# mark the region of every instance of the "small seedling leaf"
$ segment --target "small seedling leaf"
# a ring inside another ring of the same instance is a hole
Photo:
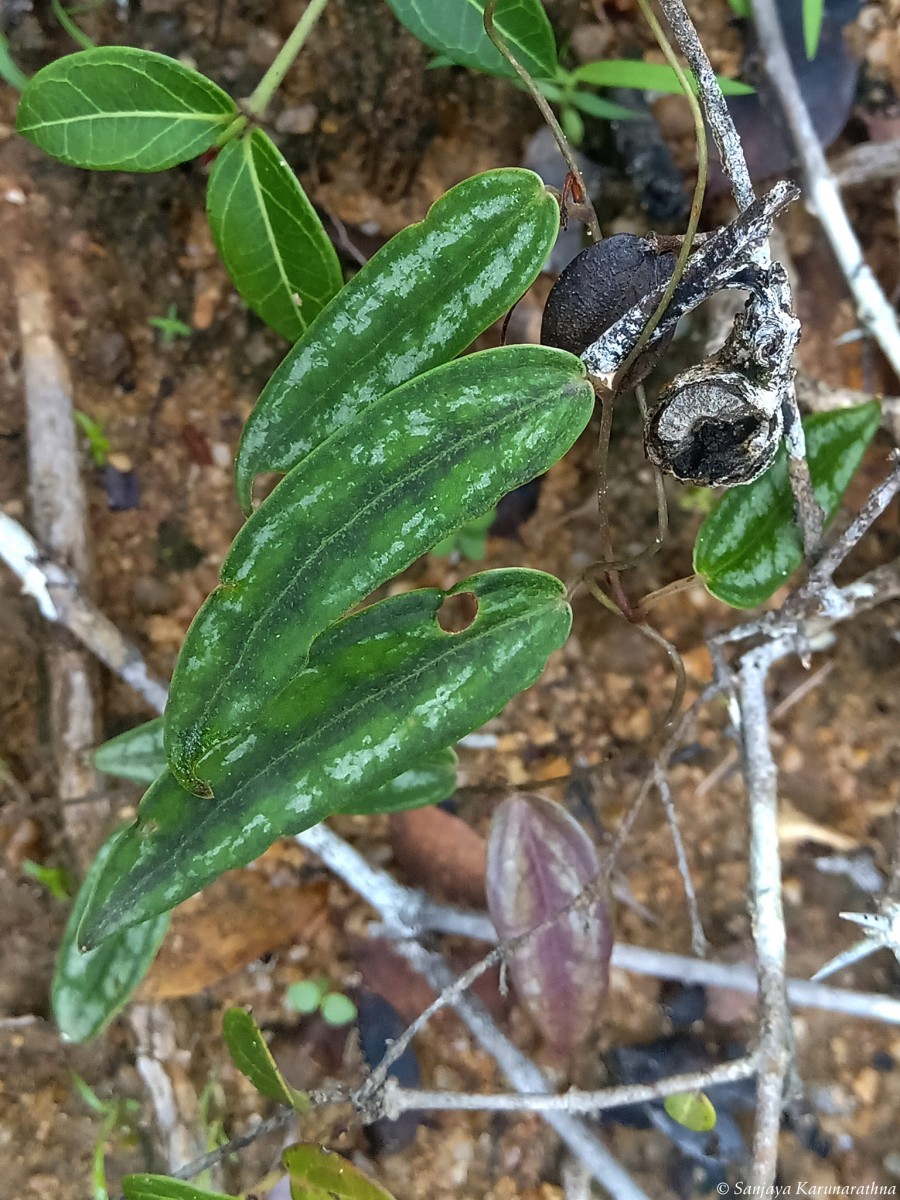
[[[17,131],[58,161],[93,170],[160,171],[193,158],[212,147],[238,114],[231,98],[207,78],[168,56],[132,47],[102,47],[59,58],[37,73],[24,88],[17,114]]]
[[[222,567],[220,583],[192,622],[176,663],[166,716],[165,743],[170,768],[181,783],[200,795],[208,795],[209,775],[201,760],[229,739],[242,740],[264,697],[278,691],[302,668],[313,640],[323,629],[455,529],[483,513],[503,495],[547,470],[570,448],[592,414],[594,396],[580,360],[565,352],[537,346],[513,346],[476,353],[421,375],[369,405],[365,413],[333,434],[290,472],[240,530]]]
[[[617,87],[677,94],[682,94],[682,89],[677,76],[671,65],[634,60],[617,60],[611,59],[584,64],[574,69],[571,74],[576,81],[600,87]],[[753,94],[754,88],[738,80],[716,76],[721,90],[726,95]],[[694,93],[698,88],[692,72],[685,71]]]
[[[392,1196],[342,1156],[316,1144],[301,1144],[288,1148],[284,1154],[284,1163],[290,1178],[291,1200],[393,1200]]]
[[[815,58],[818,48],[821,34],[825,5],[824,0],[803,0],[802,15],[805,52],[808,60]]]
[[[692,1131],[700,1133],[711,1131],[716,1126],[717,1115],[713,1104],[703,1092],[676,1093],[665,1098],[664,1107],[667,1114],[679,1124]]]
[[[167,773],[143,796],[135,823],[116,844],[79,929],[82,940],[92,946],[118,930],[176,905],[225,871],[256,859],[278,836],[296,834],[337,812],[366,812],[365,797],[375,795],[370,812],[378,811],[378,787],[492,718],[512,696],[535,682],[551,652],[564,643],[572,620],[563,584],[549,575],[521,568],[485,572],[459,583],[450,594],[432,588],[391,597],[335,624],[315,641],[306,667],[250,723],[241,742],[209,762],[216,799],[198,800]],[[436,617],[446,595],[465,592],[474,595],[478,612],[469,627],[458,633],[445,633]]]
[[[331,434],[355,418],[367,405],[415,376],[452,359],[520,298],[540,272],[558,234],[559,206],[536,174],[512,167],[488,172],[462,182],[437,200],[424,220],[398,233],[350,281],[292,349],[266,386],[244,429],[237,457],[236,478],[239,503],[249,512],[253,479],[260,472],[289,470]]]
[[[96,856],[77,895],[59,948],[51,990],[51,1003],[54,1018],[64,1038],[71,1042],[84,1042],[97,1035],[124,1006],[147,972],[161,943],[169,922],[168,913],[157,915],[113,936],[101,947],[85,953],[78,948],[77,931],[93,890],[113,854],[121,832],[117,832],[103,844]]]
[[[291,984],[285,994],[285,1005],[294,1011],[307,1015],[312,1014],[318,1010],[327,985],[315,980],[305,980]]]
[[[330,992],[322,998],[320,1010],[322,1018],[327,1024],[338,1027],[349,1024],[357,1018],[357,1009],[355,1004],[348,996],[338,992]]]
[[[166,768],[166,760],[163,745],[163,719],[159,717],[144,723],[104,743],[93,752],[92,759],[95,768],[103,773],[131,780],[138,783],[152,784]]]
[[[425,44],[454,63],[488,73],[515,77],[514,70],[491,42],[483,28],[484,0],[388,0],[389,5],[400,22]],[[541,0],[498,0],[494,12],[495,28],[518,61],[536,79],[553,78],[557,69],[556,45],[552,30]]]
[[[788,475],[786,453],[782,445],[771,468],[753,483],[729,490],[702,523],[694,548],[694,567],[710,593],[735,608],[749,608],[761,604],[777,590],[801,564],[803,558],[801,540],[794,521],[791,489]],[[804,420],[809,467],[816,498],[823,509],[827,523],[834,518],[842,497],[879,425],[880,407],[876,400],[853,408],[812,415]]]
[[[200,1188],[189,1182],[165,1176],[149,1174],[134,1174],[123,1177],[122,1190],[126,1200],[233,1200],[229,1195]]]
[[[344,284],[338,256],[303,188],[271,139],[258,129],[227,144],[215,161],[208,182],[207,213],[217,249],[241,297],[260,318],[290,341],[296,341]]]
[[[226,1010],[223,1020],[223,1036],[230,1055],[235,1065],[250,1081],[263,1096],[290,1106],[299,1111],[306,1111],[309,1106],[308,1098],[289,1085],[282,1075],[277,1066],[262,1032],[250,1013],[240,1007]]]

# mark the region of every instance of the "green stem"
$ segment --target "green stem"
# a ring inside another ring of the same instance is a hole
[[[306,41],[311,31],[324,10],[328,0],[310,0],[305,11],[272,64],[244,106],[245,112],[252,117],[261,118],[271,100]]]

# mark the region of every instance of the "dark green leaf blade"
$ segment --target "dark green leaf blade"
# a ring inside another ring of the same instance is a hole
[[[163,721],[161,717],[146,722],[104,743],[93,752],[92,759],[95,768],[104,773],[128,779],[138,783],[151,784],[167,767],[163,743]]]
[[[308,1098],[291,1087],[284,1078],[277,1066],[261,1030],[250,1013],[240,1007],[226,1010],[223,1020],[223,1036],[233,1062],[263,1096],[294,1108],[299,1111],[306,1111],[309,1106]]]
[[[415,376],[455,357],[521,297],[538,275],[554,243],[559,227],[559,205],[535,174],[512,167],[483,173],[454,187],[434,204],[425,219],[396,235],[352,279],[292,349],[266,386],[244,429],[236,462],[237,496],[245,512],[250,512],[253,478],[263,471],[286,471],[372,402]]]
[[[258,129],[227,144],[218,156],[210,174],[207,193],[207,214],[218,251],[242,298],[261,319],[291,341],[295,341],[344,285],[337,254],[304,190],[270,138]]]
[[[514,76],[514,70],[492,44],[483,27],[484,0],[388,0],[389,5],[400,22],[421,41],[456,64],[493,74]],[[498,0],[494,14],[495,27],[522,66],[536,79],[554,78],[557,70],[556,46],[551,26],[540,0]]]
[[[512,696],[535,682],[551,652],[565,642],[572,618],[562,583],[549,575],[521,568],[486,572],[462,582],[452,591],[474,594],[479,609],[471,626],[457,634],[444,633],[435,617],[446,593],[431,589],[394,596],[332,626],[314,642],[307,668],[248,725],[244,742],[207,764],[216,793],[215,801],[200,801],[166,774],[143,796],[136,823],[126,831],[94,892],[78,933],[83,944],[94,945],[118,930],[174,906],[230,868],[253,861],[279,836],[294,835],[337,812],[378,811],[360,800],[374,795],[385,783],[492,718]]]
[[[56,966],[51,988],[51,1001],[54,1018],[64,1038],[71,1042],[83,1042],[97,1035],[124,1006],[147,972],[161,943],[169,922],[169,913],[164,913],[115,935],[99,948],[82,954],[77,943],[77,930],[94,888],[113,855],[121,830],[106,841],[98,852],[75,899],[57,956]]]
[[[237,108],[229,96],[203,75],[164,55],[131,47],[101,47],[60,58],[37,73],[24,89],[17,113],[17,131],[59,161],[87,169],[144,172],[159,171],[191,159],[213,146],[237,116]]]
[[[457,755],[453,749],[446,748],[419,761],[412,767],[375,791],[364,796],[356,806],[345,807],[344,811],[350,814],[384,813],[405,811],[440,803],[452,796],[456,788]]]
[[[284,1151],[284,1163],[290,1178],[291,1200],[395,1200],[390,1194],[370,1179],[344,1157],[317,1144],[298,1144]]]
[[[233,1200],[229,1195],[200,1188],[189,1182],[165,1176],[150,1174],[135,1174],[125,1176],[122,1181],[122,1189],[126,1200]]]
[[[694,548],[694,568],[712,594],[735,608],[750,608],[762,603],[777,590],[802,563],[801,539],[795,526],[785,450],[782,445],[771,468],[752,484],[729,490],[702,523]],[[879,424],[880,406],[876,400],[853,408],[812,415],[803,420],[810,471],[816,498],[823,509],[828,523],[834,518],[842,497]]]
[[[242,732],[254,717],[262,696],[271,696],[302,666],[312,640],[321,630],[460,526],[482,514],[508,492],[545,471],[568,450],[589,420],[595,398],[580,360],[564,352],[536,346],[513,346],[473,354],[417,377],[370,405],[364,416],[338,430],[288,474],[239,532],[223,565],[220,582],[192,623],[176,664],[166,713],[165,742],[169,766],[181,783],[200,795],[210,795],[201,761],[210,750]]]

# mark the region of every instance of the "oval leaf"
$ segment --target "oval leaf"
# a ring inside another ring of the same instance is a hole
[[[259,1027],[250,1013],[241,1008],[232,1008],[226,1011],[223,1020],[223,1035],[230,1055],[235,1065],[250,1081],[263,1096],[289,1106],[298,1111],[307,1111],[309,1107],[308,1097],[290,1086],[279,1071],[268,1045]]]
[[[502,803],[493,816],[488,846],[487,891],[489,912],[501,940],[506,941],[526,934],[558,916],[601,871],[596,849],[584,830],[560,805],[536,795],[519,794]],[[577,910],[565,914],[509,953],[508,962],[518,997],[551,1047],[560,1055],[569,1056],[589,1037],[606,999],[612,943],[612,927],[607,904],[601,895]]]
[[[565,641],[572,617],[561,581],[537,571],[510,569],[483,573],[457,585],[452,593],[473,593],[479,608],[473,623],[461,633],[445,633],[435,618],[446,593],[431,589],[394,596],[338,623],[315,640],[307,667],[246,728],[244,742],[208,763],[216,792],[215,802],[199,802],[167,773],[143,796],[136,823],[125,833],[94,892],[78,933],[82,944],[94,945],[114,932],[180,902],[232,867],[250,863],[280,836],[297,834],[336,812],[378,811],[377,792],[386,782],[492,718],[513,695],[534,683],[551,652]],[[370,809],[360,800],[373,795]]]
[[[337,254],[304,190],[271,139],[259,129],[250,134],[228,143],[218,156],[210,174],[207,193],[207,214],[217,249],[241,297],[260,318],[292,342],[296,340],[344,284]]]
[[[165,55],[130,47],[101,47],[60,58],[37,73],[24,89],[17,113],[17,131],[61,162],[88,169],[145,172],[160,171],[195,157],[212,147],[239,114],[231,98],[206,77]]]
[[[233,1200],[228,1195],[199,1188],[189,1182],[165,1176],[149,1174],[134,1174],[123,1177],[122,1190],[126,1200]]]
[[[393,1200],[392,1196],[342,1156],[316,1144],[299,1144],[285,1150],[283,1160],[290,1177],[291,1200]]]
[[[389,5],[400,22],[421,41],[456,64],[489,73],[515,77],[514,70],[492,44],[483,27],[484,0],[388,0]],[[498,0],[494,13],[495,27],[518,61],[534,78],[549,79],[557,75],[557,59],[555,39],[541,0]]]
[[[321,630],[465,522],[480,515],[506,493],[546,471],[571,446],[591,416],[594,398],[581,361],[566,352],[533,346],[513,346],[474,354],[414,379],[370,405],[364,416],[339,430],[292,470],[239,532],[222,567],[221,582],[193,621],[176,663],[166,715],[165,744],[171,770],[183,784],[201,795],[209,795],[204,756],[233,736],[241,737],[264,697],[271,696],[302,667],[312,641]]]
[[[682,94],[681,86],[673,68],[667,64],[653,63],[640,60],[617,60],[611,59],[584,64],[572,70],[572,77],[579,82],[601,87],[618,87],[677,94]],[[721,91],[727,95],[753,94],[754,88],[740,81],[720,76],[716,76]],[[697,84],[692,72],[685,70],[693,91],[697,93]]]
[[[702,523],[694,548],[694,568],[712,595],[737,608],[755,607],[770,597],[803,562],[802,545],[795,523],[785,449],[782,445],[771,468],[753,483],[729,490]],[[827,524],[834,518],[843,495],[877,429],[880,417],[880,405],[875,401],[853,408],[812,415],[803,420],[810,472],[817,501],[823,507]]]
[[[168,912],[158,915],[111,938],[100,948],[84,953],[78,949],[77,931],[92,892],[112,855],[121,831],[117,831],[99,850],[76,897],[57,956],[56,966],[51,988],[51,1003],[54,1018],[64,1038],[71,1042],[83,1042],[97,1035],[124,1006],[147,972],[161,944],[169,922]]]
[[[144,723],[104,743],[93,752],[92,759],[95,768],[104,773],[128,779],[138,783],[151,784],[167,767],[163,743],[163,721],[161,717]]]
[[[708,1132],[715,1127],[717,1120],[716,1110],[704,1092],[696,1091],[687,1093],[678,1093],[665,1098],[664,1107],[667,1114],[677,1123],[694,1132]]]
[[[419,374],[452,359],[519,299],[538,275],[554,243],[559,227],[559,206],[537,175],[521,169],[502,169],[475,176],[451,189],[433,205],[424,221],[399,232],[351,280],[286,357],[265,388],[244,429],[236,462],[237,496],[245,512],[250,510],[253,478],[263,471],[287,471],[332,433],[350,421],[370,403]]]

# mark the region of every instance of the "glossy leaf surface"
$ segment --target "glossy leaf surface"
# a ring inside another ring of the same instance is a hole
[[[235,736],[241,737],[265,698],[273,696],[302,667],[311,642],[319,632],[455,529],[483,513],[508,492],[544,472],[568,450],[588,421],[595,401],[581,361],[565,352],[536,346],[514,346],[476,353],[418,377],[370,405],[364,416],[337,431],[291,471],[241,529],[223,565],[220,584],[204,604],[190,628],[176,664],[166,716],[165,743],[170,769],[187,788],[208,796],[209,775],[203,757]]]
[[[97,1035],[124,1006],[147,972],[158,950],[169,923],[169,913],[157,915],[114,936],[97,949],[84,953],[79,950],[76,938],[77,931],[92,891],[111,857],[121,832],[117,832],[103,844],[95,858],[76,897],[57,956],[56,966],[51,988],[51,1001],[54,1018],[64,1038],[71,1042],[83,1042]]]
[[[231,141],[218,155],[210,173],[207,194],[207,213],[217,249],[242,298],[262,320],[294,342],[342,287],[343,279],[337,254],[303,188],[271,139],[257,128],[248,135]]]
[[[278,1068],[262,1032],[250,1013],[240,1007],[226,1010],[223,1020],[223,1036],[233,1062],[263,1096],[302,1111],[308,1110],[309,1105],[308,1098],[289,1085]]]
[[[238,115],[235,104],[228,95],[207,78],[170,57],[132,47],[101,47],[60,58],[37,73],[24,89],[17,113],[17,131],[59,161],[87,169],[144,172],[160,171],[193,158],[212,147]]]
[[[293,348],[269,381],[245,426],[237,456],[236,478],[239,503],[248,512],[254,476],[265,471],[286,471],[375,400],[419,374],[455,357],[520,298],[538,275],[555,241],[559,224],[559,206],[537,175],[521,169],[500,169],[465,180],[435,202],[425,219],[394,236],[350,281]]]
[[[287,1149],[284,1154],[284,1163],[290,1178],[291,1200],[393,1200],[392,1196],[342,1156],[317,1144],[300,1144]]]
[[[163,745],[163,719],[159,717],[146,722],[104,743],[93,752],[92,759],[95,768],[104,773],[128,779],[138,783],[151,784],[166,768],[166,760]]]
[[[123,1177],[122,1190],[126,1200],[232,1200],[229,1195],[200,1188],[189,1182],[161,1175],[147,1174],[134,1174]]]
[[[733,607],[748,608],[761,604],[773,594],[803,562],[801,539],[794,522],[792,498],[785,451],[782,445],[770,470],[750,485],[730,489],[702,523],[694,548],[694,567],[711,593]],[[803,420],[810,471],[816,497],[829,523],[835,515],[841,499],[879,424],[880,406],[874,401],[857,407],[812,415]]]
[[[489,73],[514,76],[514,71],[488,38],[483,25],[484,0],[387,0],[400,22],[425,44],[456,64]],[[535,79],[550,78],[556,74],[557,62],[555,39],[541,0],[498,0],[494,13],[495,27],[518,61]]]
[[[337,812],[377,811],[364,805],[366,795],[490,719],[513,695],[534,683],[551,652],[565,641],[572,617],[561,581],[537,571],[513,569],[481,573],[452,590],[474,594],[479,609],[471,626],[455,635],[442,631],[436,616],[445,594],[432,589],[397,595],[343,620],[315,640],[307,668],[248,725],[243,740],[207,763],[216,799],[203,801],[181,788],[168,773],[143,796],[136,823],[124,833],[99,882],[78,933],[82,944],[94,945],[116,931],[181,902],[228,869],[253,861],[279,836],[296,834]]]
[[[606,999],[612,943],[611,917],[603,894],[577,910],[558,916],[600,872],[600,861],[591,839],[562,806],[537,795],[518,794],[501,803],[493,816],[488,846],[487,881],[488,908],[500,939],[507,942],[558,918],[510,952],[508,962],[518,998],[550,1045],[559,1055],[570,1056],[590,1035]]]

